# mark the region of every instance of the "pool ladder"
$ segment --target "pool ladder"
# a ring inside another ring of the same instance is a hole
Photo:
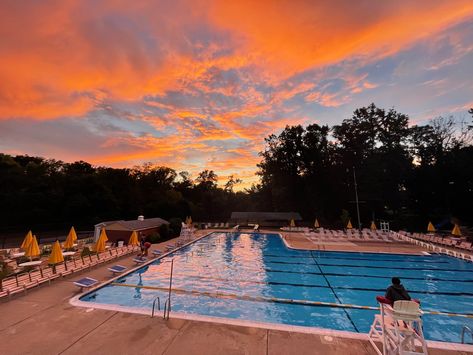
[[[163,319],[168,320],[169,320],[169,316],[171,308],[171,302],[169,297],[165,300],[164,306]],[[155,314],[156,306],[157,303],[157,308],[158,312],[161,308],[160,305],[161,304],[159,295],[153,301],[152,307],[152,311],[151,316],[153,318]]]
[[[169,320],[169,316],[171,309],[171,294],[172,288],[173,268],[173,263],[174,259],[171,259],[171,265],[170,274],[169,287],[168,296],[164,304],[164,308],[163,319],[168,320]],[[158,305],[158,310],[160,310],[160,297],[156,296],[154,300],[153,300],[151,317],[154,317],[156,305],[156,301]]]
[[[465,344],[465,333],[468,332],[472,338],[473,340],[473,331],[469,327],[465,325],[466,326],[463,326],[461,334],[461,343],[464,344]]]

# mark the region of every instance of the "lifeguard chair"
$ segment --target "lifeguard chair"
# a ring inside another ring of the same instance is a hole
[[[418,303],[414,301],[396,301],[391,307],[391,301],[378,295],[377,300],[380,305],[380,314],[375,315],[375,318],[369,332],[369,341],[379,355],[392,355],[397,354],[401,355],[428,354],[427,346],[424,337],[422,327],[422,320],[421,318],[422,312]],[[383,344],[381,350],[376,342]]]

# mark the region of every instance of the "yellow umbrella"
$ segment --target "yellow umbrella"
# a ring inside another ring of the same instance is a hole
[[[139,243],[138,236],[136,231],[133,231],[131,234],[130,239],[129,237],[128,245],[136,246],[140,244]]]
[[[97,253],[102,252],[105,250],[105,244],[108,239],[107,235],[106,234],[105,228],[103,228],[99,237],[95,245],[95,250]]]
[[[374,221],[372,221],[370,227],[370,228],[372,231],[377,230],[377,229],[376,225]]]
[[[56,240],[56,241],[53,245],[51,253],[49,258],[48,261],[49,264],[54,264],[54,265],[59,263],[64,262],[64,259],[59,241]]]
[[[64,244],[64,248],[67,249],[73,248],[75,241],[77,241],[77,236],[74,227],[72,226],[71,228]]]
[[[458,224],[455,224],[455,225],[451,233],[452,235],[456,236],[460,236],[462,235],[459,227]]]
[[[314,228],[319,228],[320,226],[318,221],[316,217],[314,224]]]
[[[353,227],[351,223],[351,220],[349,220],[347,225],[346,228],[348,229],[352,229]]]
[[[190,225],[192,224],[192,219],[190,215],[188,218],[187,224]]]
[[[31,242],[33,238],[32,231],[30,230],[26,235],[20,247],[21,249],[26,250],[28,246]]]
[[[28,246],[25,251],[25,257],[29,257],[31,259],[34,257],[39,256],[41,252],[35,235],[33,235],[31,243]]]
[[[290,227],[295,227],[296,225],[294,219],[291,219],[290,223]]]
[[[436,232],[436,230],[433,224],[429,221],[427,229],[428,232],[432,232],[432,233]]]

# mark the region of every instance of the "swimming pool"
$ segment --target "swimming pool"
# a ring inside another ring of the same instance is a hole
[[[473,264],[446,255],[431,255],[421,256],[388,254],[300,251],[287,248],[278,234],[213,233],[169,255],[120,278],[107,285],[81,297],[80,301],[93,305],[113,305],[150,312],[154,300],[159,295],[162,306],[168,295],[170,262],[173,258],[172,312],[290,325],[325,328],[355,332],[368,332],[376,310],[308,305],[303,303],[314,301],[377,307],[375,296],[383,294],[392,276],[399,276],[412,296],[421,300],[423,310],[465,314],[473,314]],[[424,332],[427,339],[441,341],[460,342],[460,334],[463,324],[473,328],[473,318],[424,314]]]

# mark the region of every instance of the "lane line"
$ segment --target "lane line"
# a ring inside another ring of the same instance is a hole
[[[325,275],[324,274],[318,263],[318,262],[314,256],[312,250],[310,253],[315,263],[319,269],[327,284],[331,290],[337,300],[341,305],[342,303],[334,289],[332,287],[329,281]],[[350,315],[346,310],[347,309],[343,308],[344,312],[349,320],[353,326],[356,332],[359,333],[359,331],[356,325],[352,319]]]

